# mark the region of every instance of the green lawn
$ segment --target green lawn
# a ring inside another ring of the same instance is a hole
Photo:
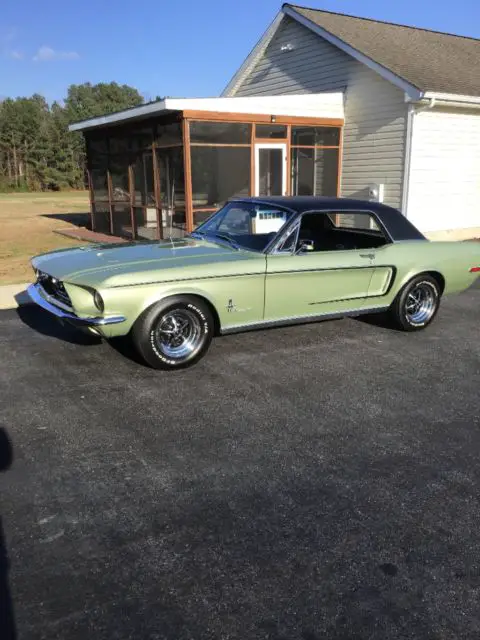
[[[73,228],[79,224],[85,225],[88,219],[89,203],[88,192],[77,192],[0,194],[0,284],[28,282],[33,277],[29,261],[33,255],[58,248],[76,246],[78,242],[55,233],[54,230]]]

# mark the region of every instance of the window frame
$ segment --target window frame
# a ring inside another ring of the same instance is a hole
[[[284,234],[291,224],[298,220],[298,212],[291,208],[282,205],[278,205],[256,199],[253,201],[250,199],[236,199],[234,198],[227,201],[221,208],[216,211],[208,218],[195,228],[191,233],[193,235],[198,232],[205,233],[203,227],[208,224],[215,215],[220,215],[223,209],[230,205],[259,205],[272,208],[272,207],[284,211],[291,216],[283,225],[276,234],[264,248],[260,250],[250,248],[246,249],[255,253],[269,254],[272,246],[273,245],[278,242],[279,236]],[[223,215],[219,225],[221,224],[227,212],[226,211]],[[208,237],[208,233],[204,235]]]
[[[326,215],[331,214],[333,215],[345,213],[360,214],[368,214],[372,216],[383,234],[387,245],[395,242],[385,226],[376,212],[371,209],[366,209],[342,208],[340,209],[326,209],[324,210],[314,209],[303,211],[287,223],[289,227],[279,231],[280,236],[273,239],[270,247],[267,247],[269,255],[297,255],[297,250],[298,238],[302,220],[304,215],[315,214]],[[293,249],[287,251],[282,251],[278,248],[286,239],[296,225],[295,231],[297,236]],[[312,255],[338,253],[338,251],[329,251],[315,252],[301,254],[304,255]],[[359,249],[346,249],[342,251],[359,251]]]

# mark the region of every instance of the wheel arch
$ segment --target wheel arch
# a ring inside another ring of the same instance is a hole
[[[411,271],[406,275],[403,278],[400,282],[398,282],[395,288],[396,290],[395,295],[402,291],[405,286],[415,278],[422,276],[429,276],[434,278],[438,284],[440,289],[440,295],[443,295],[446,287],[446,282],[445,278],[441,272],[436,269],[425,268],[420,270]]]
[[[151,297],[146,300],[144,305],[137,317],[137,319],[148,309],[154,305],[165,302],[170,298],[181,296],[203,302],[211,312],[214,323],[214,335],[216,336],[220,334],[221,324],[220,317],[215,305],[211,299],[202,292],[199,292],[195,290],[181,289],[174,288],[165,292],[164,295]]]
[[[418,274],[419,275],[428,275],[432,277],[436,280],[440,287],[440,295],[442,295],[445,289],[446,283],[445,278],[439,271],[433,270],[427,270],[429,271],[424,271]]]

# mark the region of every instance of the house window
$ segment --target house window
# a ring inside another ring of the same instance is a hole
[[[303,195],[334,196],[338,195],[339,156],[340,150],[340,128],[335,127],[292,126],[291,143],[291,189],[292,195]]]

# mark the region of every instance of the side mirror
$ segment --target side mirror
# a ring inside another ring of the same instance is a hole
[[[298,254],[314,251],[314,242],[311,240],[301,240],[298,248],[295,253]]]

